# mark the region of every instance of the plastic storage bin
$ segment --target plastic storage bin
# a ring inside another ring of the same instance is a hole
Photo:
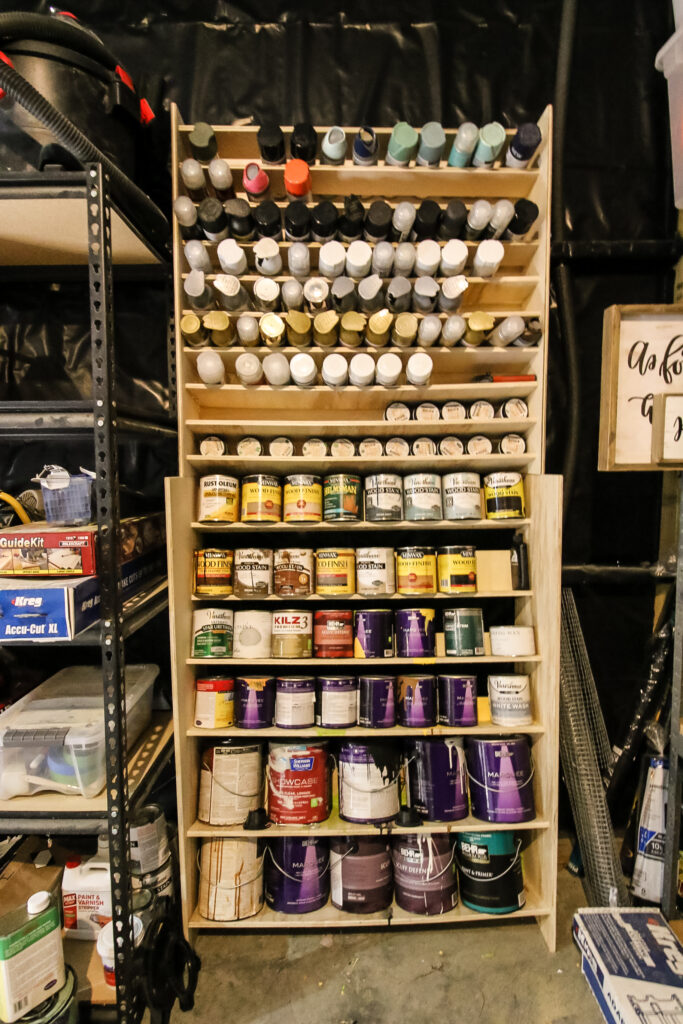
[[[105,734],[101,669],[97,667],[77,666],[64,669],[46,681],[0,716],[0,800],[45,790],[91,798],[97,795],[105,786]],[[126,712],[128,749],[132,746],[150,722],[153,688],[159,670],[156,665],[127,665],[126,672]]]
[[[91,491],[93,480],[92,476],[83,473],[70,476],[59,467],[49,467],[51,472],[39,477],[47,522],[52,524],[81,525],[89,524],[91,520]]]

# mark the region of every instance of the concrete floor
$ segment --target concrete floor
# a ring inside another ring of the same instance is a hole
[[[172,1024],[183,1024],[195,1019],[211,1024],[223,1024],[228,1019],[236,1024],[429,1024],[438,1020],[450,1024],[599,1024],[603,1019],[580,970],[578,953],[571,939],[571,914],[584,902],[581,884],[561,867],[558,880],[558,951],[551,956],[534,921],[444,928],[398,929],[388,931],[261,933],[201,933],[197,945],[202,964],[194,1012],[185,1016],[174,1010]]]

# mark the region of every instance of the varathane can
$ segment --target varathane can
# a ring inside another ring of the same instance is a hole
[[[471,546],[450,546],[439,548],[437,552],[438,592],[446,594],[469,593],[476,592],[476,549]]]
[[[236,723],[239,728],[252,729],[272,727],[274,720],[275,698],[275,677],[247,677],[238,677],[236,681]]]
[[[396,613],[396,653],[399,658],[433,658],[436,639],[436,631],[433,608],[400,608]]]
[[[285,522],[302,522],[314,523],[322,521],[322,482],[319,476],[307,474],[298,474],[285,477],[284,490],[283,517]]]
[[[428,727],[436,724],[436,683],[434,675],[399,675],[397,681],[397,716],[399,725],[411,727]]]
[[[533,720],[529,676],[520,674],[505,674],[503,675],[489,675],[488,680],[488,692],[492,724],[517,727],[530,724]]]
[[[354,726],[357,720],[357,704],[358,684],[356,678],[352,676],[319,676],[318,681],[318,703],[316,713],[316,724],[323,728],[348,728]]]
[[[397,588],[399,594],[410,595],[435,594],[437,589],[437,565],[434,547],[406,547],[397,549],[396,554],[396,566]]]
[[[483,613],[481,608],[457,608],[444,610],[445,651],[447,656],[465,657],[484,656],[484,640]]]
[[[410,521],[437,521],[442,519],[442,502],[441,479],[438,475],[429,473],[417,473],[408,475],[404,479],[404,500],[405,520]]]
[[[366,547],[356,549],[356,589],[358,594],[363,596],[376,595],[391,595],[395,593],[395,557],[393,548]]]
[[[309,658],[312,654],[312,625],[313,617],[311,612],[298,609],[288,609],[274,612],[272,618],[272,658]]]
[[[202,477],[199,482],[199,500],[198,517],[201,522],[236,522],[238,518],[239,504],[239,482],[236,478],[219,474]]]
[[[403,480],[399,475],[391,473],[378,473],[365,478],[364,484],[365,502],[365,515],[366,521],[375,522],[384,522],[401,521],[403,517]]]
[[[361,517],[362,488],[360,476],[347,474],[334,474],[324,477],[323,496],[323,512],[325,521],[358,521]]]
[[[233,592],[233,551],[224,549],[199,549],[194,551],[194,595],[203,597],[218,596],[230,596]]]
[[[458,472],[444,475],[442,479],[443,491],[443,511],[445,520],[478,520],[482,519],[481,494],[481,483],[479,474],[471,472]]]
[[[193,635],[192,658],[223,658],[232,656],[233,638],[233,613],[232,609],[216,608],[201,608],[193,611]]]
[[[358,724],[363,726],[367,729],[392,729],[396,724],[396,679],[392,676],[358,676]]]
[[[392,657],[394,653],[394,632],[393,611],[389,609],[370,609],[354,612],[354,654],[356,658],[379,658]]]
[[[317,610],[314,614],[313,637],[313,652],[315,657],[322,658],[352,658],[354,653],[353,632],[353,612],[348,609],[337,609],[333,610]]]
[[[273,560],[273,553],[271,549],[245,548],[235,550],[234,557],[234,563],[233,584],[235,596],[240,598],[251,597],[264,597],[272,594]]]
[[[195,686],[195,707],[194,726],[200,728],[223,728],[232,726],[234,722],[234,678],[220,675],[198,677]]]
[[[282,492],[279,478],[271,475],[261,474],[255,474],[242,479],[241,522],[280,522],[282,517]]]
[[[355,550],[350,548],[342,549],[321,549],[316,551],[316,593],[320,595],[351,595],[355,593]]]
[[[272,615],[270,610],[252,609],[247,610],[239,609],[234,613],[234,630],[233,657],[250,661],[256,659],[265,659],[271,656]]]
[[[287,548],[274,551],[274,593],[279,596],[310,596],[314,591],[314,553],[312,549]]]
[[[459,676],[451,675],[439,675],[437,679],[438,699],[438,724],[450,726],[475,726],[478,721],[477,694],[477,677],[472,675]]]
[[[513,472],[497,472],[484,477],[484,494],[486,518],[497,520],[504,519],[525,518],[525,504],[523,482],[521,474]]]
[[[314,726],[315,720],[316,687],[314,677],[306,676],[290,676],[286,677],[278,677],[276,681],[275,714],[275,726],[282,728],[301,728]]]

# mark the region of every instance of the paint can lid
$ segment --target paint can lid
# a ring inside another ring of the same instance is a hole
[[[259,195],[265,192],[269,186],[269,178],[266,172],[260,167],[258,163],[252,161],[245,166],[243,173],[243,188],[248,194],[255,195]]]
[[[367,126],[362,126],[359,130],[354,139],[353,152],[354,161],[359,164],[372,163],[377,157],[378,142],[374,128]]]
[[[371,204],[364,221],[364,230],[366,237],[380,240],[387,237],[392,221],[393,212],[391,207],[383,200],[376,200]]]
[[[534,202],[527,199],[518,199],[515,204],[515,213],[508,226],[508,230],[511,234],[518,235],[525,235],[537,218],[539,213],[539,208]]]
[[[287,161],[285,166],[284,179],[285,189],[289,194],[297,196],[304,196],[311,191],[311,180],[309,166],[304,160],[298,158]]]
[[[467,218],[467,210],[465,204],[459,199],[453,199],[448,203],[442,216],[438,231],[438,236],[443,239],[458,238],[462,231],[465,222]]]
[[[291,157],[300,159],[310,165],[315,162],[317,150],[317,136],[313,127],[310,123],[302,122],[294,125],[290,141],[290,149]]]
[[[371,356],[365,353],[360,353],[352,357],[349,373],[351,383],[356,386],[366,386],[371,384],[375,376],[375,363]]]
[[[214,234],[218,233],[224,229],[227,225],[227,219],[225,211],[221,202],[216,197],[210,197],[203,200],[200,204],[198,210],[198,219],[203,229],[208,232]]]
[[[344,130],[339,126],[333,126],[328,130],[323,139],[321,145],[321,151],[330,160],[340,161],[344,159],[346,154],[346,136]]]
[[[509,152],[515,160],[527,161],[531,158],[541,142],[542,136],[539,126],[534,122],[529,122],[520,125],[515,135],[510,143]]]
[[[324,200],[316,205],[311,212],[311,229],[314,234],[322,238],[326,238],[335,234],[338,217],[336,208],[332,202],[328,200]]]
[[[281,232],[281,216],[280,211],[275,202],[271,200],[267,200],[260,203],[252,212],[252,216],[256,226],[257,234],[261,237],[274,237]]]
[[[295,237],[302,237],[308,234],[310,230],[310,209],[302,200],[294,200],[288,204],[285,210],[284,218],[285,224],[285,230],[291,235]]]
[[[322,245],[319,254],[319,273],[327,277],[336,278],[342,274],[345,266],[346,252],[342,244],[337,241],[331,241]]]
[[[205,122],[197,122],[188,137],[193,156],[200,161],[210,161],[217,153],[217,144],[215,134],[211,126]]]
[[[275,164],[284,162],[285,156],[285,142],[284,135],[280,127],[274,124],[266,124],[261,126],[257,134],[257,141],[263,161]]]
[[[425,124],[422,129],[420,137],[420,143],[418,153],[418,161],[431,165],[437,164],[441,158],[446,140],[444,129],[440,123],[436,121],[432,121]]]
[[[414,156],[416,152],[419,140],[417,131],[405,121],[400,121],[394,127],[389,141],[387,157],[395,162],[400,163],[408,163]]]

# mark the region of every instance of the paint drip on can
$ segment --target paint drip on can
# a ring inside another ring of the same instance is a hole
[[[358,709],[358,725],[369,728],[390,728],[396,725],[395,679],[392,675],[359,676]]]
[[[394,618],[392,609],[373,609],[365,611],[357,611],[354,615],[354,656],[359,659],[392,657],[394,653]]]
[[[353,627],[353,612],[348,609],[337,609],[335,610],[317,610],[314,614],[313,637],[313,652],[315,658],[352,658],[354,654]]]
[[[458,834],[456,842],[456,862],[458,870],[461,900],[465,906],[483,913],[498,914],[511,913],[525,905],[525,898],[521,857],[522,841],[510,832],[464,832]]]
[[[471,593],[476,592],[476,549],[471,546],[450,546],[439,548],[437,552],[437,563],[438,585],[439,592],[446,594]]]
[[[312,727],[315,723],[315,694],[316,690],[314,677],[308,676],[277,677],[276,685],[275,708],[275,725],[280,728],[292,729],[306,727]]]
[[[275,550],[274,561],[274,593],[279,596],[307,596],[312,594],[314,589],[314,554],[312,549],[292,549]]]
[[[193,610],[193,635],[192,658],[224,658],[232,656],[233,648],[233,613],[231,609],[217,608],[203,608]]]
[[[429,821],[454,821],[466,817],[468,812],[467,777],[464,750],[464,740],[460,738],[436,739],[412,739],[407,743],[410,803],[422,819]]]
[[[445,914],[457,905],[457,884],[455,872],[453,839],[447,835],[438,834],[407,834],[395,837],[391,840],[395,898],[397,905],[408,912],[429,916]]]
[[[390,907],[393,890],[393,876],[390,843],[385,837],[331,837],[330,842],[330,877],[331,901],[337,908],[350,913],[363,914],[376,913]]]
[[[311,612],[298,609],[288,609],[274,612],[272,616],[272,658],[308,658],[312,656],[312,630],[313,616]]]
[[[525,517],[525,505],[523,481],[520,473],[508,472],[497,472],[484,477],[484,494],[486,519],[500,519],[521,518]]]
[[[535,813],[533,786],[533,771],[529,743],[527,737],[515,735],[501,739],[467,738],[466,753],[473,816],[485,821],[500,823],[517,823],[533,820]]]
[[[300,914],[318,910],[326,904],[329,896],[329,849],[327,840],[313,837],[282,837],[268,841],[264,869],[264,886],[265,900],[268,906],[281,913]]]
[[[364,484],[365,502],[365,516],[367,521],[374,522],[397,522],[403,520],[403,481],[399,475],[390,473],[379,473],[365,478]]]
[[[428,727],[436,724],[436,684],[434,675],[399,675],[397,681],[397,712],[398,724],[402,726],[419,727]]]
[[[396,640],[397,656],[402,657],[433,657],[435,650],[435,610],[428,608],[408,608],[398,610],[396,614]]]
[[[397,589],[398,593],[404,595],[430,595],[436,593],[437,585],[437,565],[434,547],[406,547],[397,549],[396,554],[396,567]]]
[[[236,611],[234,615],[234,630],[233,657],[248,660],[269,658],[271,654],[272,636],[272,612],[255,609]]]
[[[646,779],[638,831],[637,847],[631,887],[631,892],[640,899],[654,903],[660,903],[663,895],[664,875],[664,859],[665,853],[669,763],[667,759],[659,757],[651,757],[649,764]]]
[[[270,743],[267,772],[268,796],[268,812],[270,820],[277,824],[306,825],[324,821],[328,818],[331,810],[331,787],[330,764],[325,741],[296,744]]]
[[[233,825],[242,824],[250,811],[260,807],[263,790],[263,752],[261,744],[246,745],[230,740],[218,744],[203,751],[201,762],[199,796],[197,816],[199,820],[212,825]]]
[[[356,678],[352,676],[320,676],[318,680],[318,701],[316,713],[316,724],[322,728],[338,729],[351,727],[355,725],[357,720],[358,686]]]
[[[399,787],[400,757],[398,751],[387,744],[346,742],[340,745],[338,766],[339,774],[339,814],[342,819],[353,822],[377,824],[393,820],[397,817],[400,807]]]
[[[223,838],[203,839],[200,851],[198,905],[199,914],[207,920],[220,921],[240,920],[255,915],[263,907],[263,874],[265,845],[263,839]]]
[[[485,652],[484,641],[483,612],[481,608],[450,608],[444,610],[443,617],[446,656],[473,657],[483,656]]]
[[[479,474],[468,472],[458,472],[444,475],[442,479],[443,489],[443,502],[444,518],[451,521],[462,520],[480,520],[482,516],[481,495],[481,482]]]
[[[478,721],[477,696],[477,676],[471,676],[439,675],[437,680],[438,692],[438,723],[442,725],[463,727],[476,725]]]
[[[323,513],[325,521],[356,521],[360,519],[362,504],[362,489],[360,477],[349,474],[334,474],[325,477],[323,487]]]
[[[367,547],[356,549],[356,587],[358,594],[365,596],[376,595],[393,595],[395,591],[395,569],[394,548]]]
[[[236,723],[238,727],[247,729],[268,728],[274,724],[275,698],[275,677],[238,677],[236,681]]]

